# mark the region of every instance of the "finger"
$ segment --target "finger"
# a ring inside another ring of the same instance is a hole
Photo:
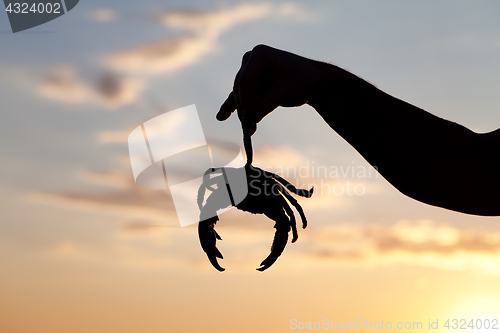
[[[242,62],[240,68],[237,73],[233,84],[233,89],[235,104],[235,105],[238,110],[240,106],[239,101],[239,88],[240,78],[251,56],[252,52],[253,51],[249,51],[244,54],[242,58]]]
[[[240,68],[237,73],[235,77],[235,81],[234,83],[236,86],[239,81],[241,76],[241,75],[250,59],[252,54],[252,51],[249,51],[245,53],[242,58],[242,62]]]
[[[248,130],[242,123],[243,127],[243,139],[244,147],[247,159],[247,160],[246,164],[250,164],[251,165],[253,161],[253,149],[251,141],[251,135]]]
[[[257,124],[268,114],[280,106],[280,91],[274,91],[265,94],[254,101],[250,107],[244,108],[238,108],[237,113],[243,128],[244,134],[251,136],[256,132],[257,128]]]
[[[219,111],[216,116],[217,120],[222,121],[228,119],[238,106],[237,99],[236,101],[237,92],[239,88],[237,82],[239,82],[239,78],[243,69],[248,61],[251,55],[252,51],[247,51],[244,55],[242,59],[242,64],[237,74],[236,75],[235,82],[233,87],[233,91],[231,92],[226,100],[222,105]]]
[[[252,121],[254,120],[250,120],[249,121],[250,117],[248,117],[244,120],[243,121],[240,117],[240,121],[242,126],[243,135],[246,136],[250,137],[251,136],[256,132],[257,126],[256,122]]]
[[[271,79],[270,72],[271,63],[268,55],[269,47],[261,45],[255,47],[252,51],[246,53],[243,59],[242,66],[236,77],[233,90],[235,93],[236,104],[240,120],[244,120],[247,116],[253,116],[255,100],[258,97],[257,88],[266,84],[269,79]]]
[[[222,121],[228,119],[235,110],[236,108],[236,103],[235,99],[234,94],[235,93],[231,92],[226,100],[222,105],[219,111],[216,116],[216,120]]]
[[[247,131],[248,135],[251,136],[255,133],[257,129],[257,125],[256,123],[252,121],[249,125]]]

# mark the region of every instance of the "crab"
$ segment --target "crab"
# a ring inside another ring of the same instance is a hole
[[[313,187],[309,190],[299,189],[280,176],[251,165],[251,157],[246,165],[240,168],[232,168],[228,167],[207,169],[203,177],[203,182],[198,191],[197,203],[200,210],[200,221],[198,225],[198,233],[201,246],[213,266],[222,273],[225,269],[219,265],[217,258],[223,259],[222,255],[216,246],[216,241],[222,239],[215,230],[214,227],[218,220],[217,211],[234,205],[237,209],[255,214],[264,214],[275,222],[274,226],[276,230],[270,253],[262,262],[257,270],[264,271],[274,264],[283,251],[287,243],[290,230],[292,231],[292,243],[296,242],[298,238],[295,216],[293,211],[288,203],[289,202],[297,209],[302,221],[302,228],[307,228],[307,219],[301,206],[289,191],[299,196],[309,198],[313,193]],[[227,181],[228,177],[242,172],[246,172],[246,180],[248,187],[248,193],[242,201],[236,204],[231,194],[231,190]],[[212,191],[205,201],[206,190]],[[230,205],[227,199],[229,193]]]

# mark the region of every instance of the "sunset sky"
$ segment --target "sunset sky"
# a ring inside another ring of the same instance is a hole
[[[241,144],[241,127],[236,116],[219,123],[214,116],[231,90],[244,53],[261,43],[346,68],[388,93],[439,116],[461,124],[479,133],[500,128],[500,3],[496,1],[426,1],[412,2],[380,1],[159,1],[82,0],[70,13],[38,27],[13,35],[5,12],[0,12],[0,267],[0,333],[26,333],[289,332],[292,318],[298,322],[347,321],[422,322],[426,332],[430,321],[439,321],[439,331],[454,331],[443,327],[447,319],[466,319],[467,325],[461,332],[495,332],[468,327],[470,319],[500,320],[500,219],[467,215],[429,206],[404,196],[385,180],[309,106],[292,109],[279,108],[261,122],[253,138],[255,165],[280,173],[295,185],[316,187],[317,192],[311,199],[299,198],[310,223],[270,269],[262,273],[255,270],[269,252],[274,232],[272,220],[232,209],[222,215],[216,229],[224,240],[217,244],[225,259],[219,261],[226,271],[221,273],[212,268],[199,244],[196,225],[180,228],[169,190],[143,190],[134,183],[126,141],[131,131],[142,123],[162,113],[196,103],[206,139]]]

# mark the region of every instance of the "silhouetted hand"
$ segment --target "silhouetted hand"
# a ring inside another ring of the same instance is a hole
[[[290,107],[299,106],[309,102],[318,91],[322,81],[325,77],[324,63],[312,60],[264,45],[258,45],[243,56],[242,65],[235,78],[233,90],[221,107],[216,118],[221,121],[228,119],[237,108],[239,117],[245,133],[251,135],[256,131],[256,123],[260,122],[264,117],[279,106]]]

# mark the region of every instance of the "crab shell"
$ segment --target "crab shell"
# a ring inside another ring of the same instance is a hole
[[[264,214],[275,222],[274,227],[276,231],[269,256],[262,262],[257,270],[263,271],[270,267],[279,257],[287,244],[289,231],[292,230],[293,234],[292,243],[296,241],[298,236],[294,214],[288,203],[289,202],[297,209],[302,220],[303,228],[307,227],[307,221],[302,208],[290,194],[288,190],[300,196],[310,198],[313,192],[313,187],[309,190],[297,189],[286,180],[277,175],[247,164],[245,168],[248,191],[247,196],[240,202],[236,204],[231,196],[231,202],[237,209],[255,214]],[[243,171],[243,168],[224,168],[210,169],[205,173],[204,180],[198,193],[198,204],[200,208],[200,221],[198,225],[198,232],[201,245],[213,266],[220,271],[226,270],[218,264],[217,258],[223,259],[222,255],[216,246],[217,239],[223,240],[213,228],[219,219],[216,212],[221,209],[228,207],[227,200],[227,193],[231,193],[229,185],[223,180],[227,179],[226,173],[239,172]],[[202,202],[206,188],[212,191],[203,206]],[[209,177],[215,172],[223,173],[223,177]],[[217,189],[212,188],[216,183]]]

